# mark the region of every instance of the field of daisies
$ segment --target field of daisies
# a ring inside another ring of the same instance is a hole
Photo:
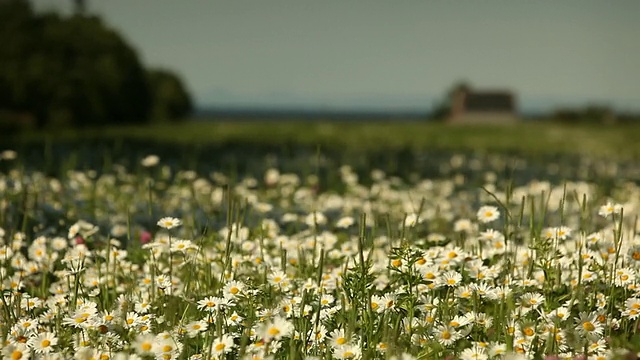
[[[640,238],[636,222],[640,207],[640,188],[634,175],[610,162],[552,163],[535,178],[512,176],[500,170],[500,156],[490,158],[453,155],[439,162],[435,176],[396,176],[383,168],[357,169],[344,163],[319,173],[285,170],[285,166],[270,166],[253,174],[195,171],[168,165],[164,158],[149,154],[128,165],[114,163],[106,169],[67,169],[56,176],[38,169],[8,149],[0,154],[0,353],[4,359],[556,359],[635,359],[640,349]],[[565,177],[563,171],[570,167],[578,170]]]

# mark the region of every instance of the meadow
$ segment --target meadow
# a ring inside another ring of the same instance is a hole
[[[23,134],[0,142],[0,336],[2,357],[13,359],[465,359],[635,359],[640,350],[640,237],[636,226],[640,205],[640,148],[635,137],[639,126],[573,126],[553,124],[453,127],[442,124],[260,123],[194,123]]]

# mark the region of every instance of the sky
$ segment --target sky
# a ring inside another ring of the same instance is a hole
[[[279,0],[179,0],[87,0],[89,13],[102,15],[108,24],[122,33],[140,53],[146,66],[171,68],[183,78],[199,107],[264,107],[287,108],[403,110],[431,108],[456,82],[465,81],[478,89],[507,89],[516,93],[522,109],[531,111],[592,103],[612,106],[620,110],[640,110],[640,0],[622,0],[611,2],[596,0],[536,1],[484,0],[433,1]],[[71,0],[33,0],[36,9],[69,12]]]

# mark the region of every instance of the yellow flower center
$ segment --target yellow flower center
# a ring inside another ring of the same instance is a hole
[[[215,348],[216,351],[223,351],[225,347],[225,344],[224,343],[220,343],[216,345]]]
[[[51,343],[50,340],[46,339],[44,339],[41,343],[41,347],[46,348],[44,347],[49,347]]]
[[[588,321],[585,322],[584,321],[582,325],[585,331],[591,332],[595,330],[595,328],[594,324]]]
[[[281,331],[277,328],[273,327],[268,330],[268,334],[271,336],[275,336],[279,334],[280,332]]]
[[[338,345],[342,345],[346,343],[347,342],[346,338],[343,337],[339,337],[336,341],[336,342]]]

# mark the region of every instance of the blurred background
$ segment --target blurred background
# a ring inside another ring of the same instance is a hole
[[[293,152],[302,145],[310,149],[390,149],[404,154],[433,149],[563,153],[581,150],[616,156],[623,154],[640,155],[636,140],[640,133],[640,41],[640,1],[621,0],[613,4],[596,0],[518,2],[498,0],[472,1],[307,1],[289,0],[259,1],[137,0],[0,0],[0,140],[9,148],[31,143],[98,140],[113,144],[134,139],[159,144],[238,146],[262,144]]]
[[[399,4],[386,1],[349,2],[339,1],[308,2],[292,0],[228,2],[224,1],[116,0],[0,0],[0,107],[4,125],[50,127],[142,122],[226,115],[349,115],[390,115],[437,119],[452,118],[451,110],[509,112],[518,118],[565,117],[595,117],[610,121],[640,113],[640,44],[636,37],[640,30],[640,2],[629,0],[616,2],[615,6],[601,1],[534,2],[482,1],[407,1]],[[468,104],[452,104],[457,90],[466,90]]]

